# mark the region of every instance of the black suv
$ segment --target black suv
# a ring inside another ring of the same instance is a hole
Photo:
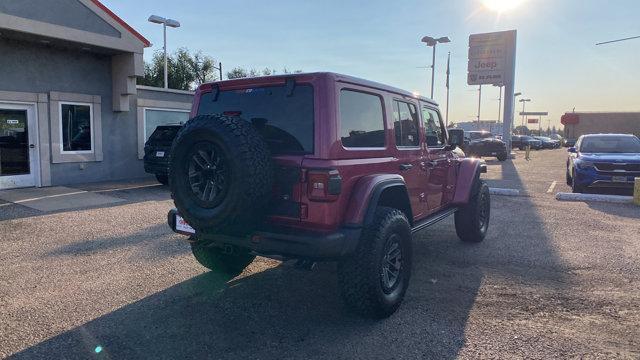
[[[506,145],[502,140],[495,138],[493,134],[487,131],[470,131],[465,133],[465,139],[463,147],[463,150],[467,156],[484,157],[488,157],[495,156],[500,161],[505,161],[508,157]]]
[[[521,150],[525,150],[526,147],[530,145],[531,149],[539,150],[543,148],[543,144],[541,140],[536,139],[530,136],[522,135],[512,135],[512,148],[518,148]]]
[[[173,141],[182,126],[181,124],[177,124],[173,125],[168,125],[158,126],[146,142],[144,148],[144,168],[145,172],[155,175],[157,180],[162,184],[167,185],[168,183],[168,175],[170,163],[170,152]]]

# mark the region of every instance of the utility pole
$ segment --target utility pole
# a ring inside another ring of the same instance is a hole
[[[220,61],[218,67],[213,66],[215,67],[212,68],[219,70],[219,81],[222,81],[223,79],[223,75],[222,64]]]
[[[479,96],[478,105],[477,124],[477,129],[478,131],[480,130],[480,126],[481,108],[481,95],[482,85],[479,85]]]
[[[499,98],[498,117],[498,123],[500,123],[501,118],[502,100],[502,85],[500,85],[499,88]]]

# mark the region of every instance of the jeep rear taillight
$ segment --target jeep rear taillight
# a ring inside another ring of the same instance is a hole
[[[341,192],[342,182],[342,178],[337,170],[309,170],[307,173],[307,194],[310,201],[335,201]]]

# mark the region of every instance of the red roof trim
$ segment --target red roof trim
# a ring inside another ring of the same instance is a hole
[[[119,17],[108,8],[104,5],[98,0],[91,0],[94,4],[100,8],[132,34],[144,43],[145,47],[150,47],[151,45],[150,41],[148,40]]]

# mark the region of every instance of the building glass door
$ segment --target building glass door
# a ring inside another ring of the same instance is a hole
[[[33,105],[11,104],[0,103],[0,189],[35,186],[37,154],[35,150],[36,140]]]

